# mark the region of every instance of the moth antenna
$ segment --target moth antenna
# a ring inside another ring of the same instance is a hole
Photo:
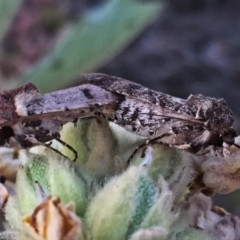
[[[233,143],[233,145],[240,149],[240,145],[239,145],[235,143]]]
[[[55,138],[55,140],[56,140],[64,146],[68,148],[69,150],[73,152],[74,156],[73,162],[75,162],[77,159],[78,158],[78,154],[76,150],[71,146],[59,138]]]
[[[56,149],[52,147],[48,144],[44,144],[42,145],[52,150],[65,158],[69,159],[69,157],[68,157]],[[75,162],[75,157],[74,160]]]

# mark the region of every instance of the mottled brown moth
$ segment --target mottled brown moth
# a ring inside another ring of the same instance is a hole
[[[225,100],[209,97],[199,94],[191,95],[186,99],[177,98],[160,92],[154,91],[135,83],[119,78],[102,74],[94,73],[96,74],[85,74],[84,76],[90,83],[100,87],[113,93],[119,94],[122,98],[115,106],[114,112],[114,116],[111,120],[117,124],[122,126],[127,130],[141,136],[148,137],[147,143],[161,143],[194,153],[205,154],[203,153],[211,152],[217,155],[225,156],[229,154],[228,148],[231,144],[240,147],[233,141],[237,135],[236,131],[233,127],[234,117],[233,113],[227,105]],[[130,158],[134,155],[135,151]]]
[[[83,77],[89,83],[75,87],[45,94],[40,94],[35,85],[30,83],[16,89],[3,92],[0,96],[0,145],[4,146],[29,148],[35,145],[44,145],[51,148],[50,144],[46,144],[46,142],[56,139],[73,151],[77,157],[75,150],[61,140],[59,133],[63,125],[68,122],[75,122],[80,118],[84,118],[100,116],[112,121],[130,131],[138,135],[146,137],[148,139],[147,143],[160,143],[186,150],[193,153],[204,153],[212,150],[214,154],[227,155],[229,145],[235,145],[234,140],[237,134],[233,126],[234,116],[224,100],[204,96],[200,94],[194,95],[190,95],[186,100],[151,90],[135,83],[115,77],[97,73],[83,75]]]

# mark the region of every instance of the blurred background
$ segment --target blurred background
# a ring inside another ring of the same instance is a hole
[[[21,85],[27,82],[34,82],[42,92],[53,91],[64,87],[78,85],[81,81],[79,77],[81,73],[92,72],[101,72],[114,75],[134,81],[158,91],[185,98],[192,93],[199,93],[214,97],[225,98],[236,116],[235,125],[240,133],[240,110],[238,106],[240,99],[239,95],[240,83],[240,1],[235,0],[111,0],[2,0],[0,4],[0,91],[10,89]],[[225,196],[215,196],[215,204],[222,206],[232,213],[240,215],[239,191]]]

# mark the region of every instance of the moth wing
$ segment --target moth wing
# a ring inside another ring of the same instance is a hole
[[[99,73],[90,73],[88,74],[82,74],[83,78],[90,82],[90,83],[103,88],[110,91],[123,95],[128,96],[135,98],[139,100],[145,101],[149,103],[159,105],[163,105],[162,103],[164,100],[169,102],[170,101],[173,103],[181,104],[185,104],[186,100],[180,98],[172,97],[172,96],[155,91],[138,84],[121,78],[108,75]]]
[[[104,111],[106,108],[112,115],[115,106],[122,97],[118,95],[97,86],[90,84],[84,84],[79,86],[58,91],[44,94],[40,98],[33,101],[26,106],[26,110],[27,114],[25,116],[21,115],[17,116],[13,119],[3,123],[1,126],[6,125],[10,125],[15,122],[22,121],[35,121],[45,119],[60,120],[58,121],[66,122],[75,120],[77,118],[85,117],[89,117],[94,115],[94,110]]]
[[[204,124],[202,121],[198,120],[194,116],[176,111],[175,111],[168,106],[176,106],[176,108],[180,108],[181,106],[186,105],[186,100],[158,92],[147,88],[143,86],[124,79],[104,74],[98,73],[91,73],[87,74],[82,74],[83,78],[90,82],[90,83],[110,91],[116,93],[136,99],[136,105],[139,100],[147,103],[152,105],[156,105],[155,108],[157,110],[155,114],[160,116],[172,118],[195,123]]]

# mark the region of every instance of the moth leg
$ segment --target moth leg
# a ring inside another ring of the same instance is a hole
[[[50,143],[45,144],[41,144],[44,146],[52,150],[62,156],[69,159],[68,157],[56,149],[50,146],[51,145],[51,141]]]
[[[46,142],[44,146],[46,147],[51,146],[52,142],[53,141],[51,141],[47,143]]]
[[[55,140],[56,140],[64,146],[68,148],[69,150],[73,152],[74,156],[73,162],[75,162],[77,159],[78,158],[78,154],[76,150],[71,146],[59,138],[55,138]]]
[[[136,147],[132,154],[130,156],[127,161],[127,165],[128,167],[130,163],[133,158],[139,149],[148,145],[153,144],[158,140],[159,140],[167,136],[168,136],[172,135],[170,133],[167,133],[163,134],[154,138],[153,138],[149,140],[148,140],[142,144]]]
[[[35,145],[41,145],[46,147],[54,151],[62,156],[66,158],[69,158],[56,149],[52,147],[51,146],[52,142],[47,143],[43,143],[39,141],[34,137],[26,135],[25,138],[25,140],[29,141],[29,142],[34,144]],[[77,161],[76,160],[78,156],[76,150],[74,149],[69,145],[63,141],[58,138],[54,138],[58,141],[63,145],[67,147],[73,152],[75,156],[73,161]]]

